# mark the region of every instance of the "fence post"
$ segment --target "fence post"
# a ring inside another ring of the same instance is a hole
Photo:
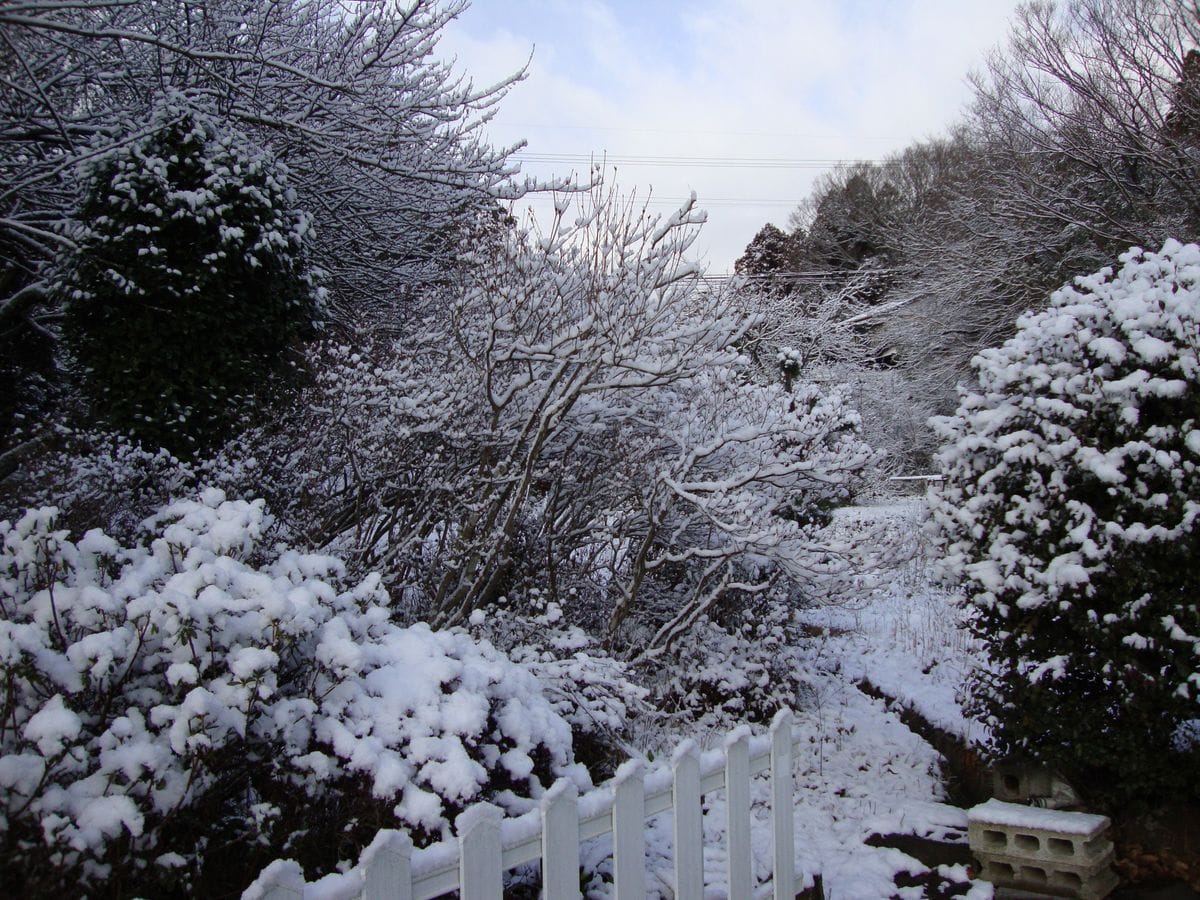
[[[794,809],[792,765],[792,715],[789,709],[781,709],[775,716],[770,727],[771,745],[770,757],[771,767],[773,849],[773,879],[775,900],[794,900],[795,871],[794,866]]]
[[[460,843],[460,886],[462,900],[502,900],[502,851],[500,826],[503,815],[498,807],[485,803],[479,803],[469,808],[458,816],[455,823]]]
[[[689,739],[680,744],[673,756],[674,851],[676,894],[677,900],[700,900],[703,896],[703,831],[698,750],[694,741]]]
[[[577,803],[578,793],[575,784],[564,778],[558,780],[543,797],[541,803],[542,831],[542,869],[543,895],[546,900],[577,900],[581,896],[579,884],[579,820]]]
[[[613,790],[613,812],[614,886],[617,900],[645,900],[645,800],[642,762],[637,760],[631,760],[622,764],[615,774]]]
[[[745,726],[740,726],[726,738],[725,747],[726,756],[725,769],[728,890],[730,898],[750,897],[752,888],[750,814],[749,729]]]
[[[365,869],[363,900],[412,900],[411,860],[412,841],[406,833],[393,830],[381,830],[363,853],[361,859]]]

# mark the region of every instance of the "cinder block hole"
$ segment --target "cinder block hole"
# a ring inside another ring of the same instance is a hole
[[[1047,882],[1047,874],[1045,870],[1037,867],[1023,866],[1020,873],[1021,880],[1027,882],[1041,885]]]
[[[1014,879],[1016,874],[1014,868],[1009,864],[1001,862],[988,862],[989,874],[1000,879]]]
[[[1083,883],[1081,876],[1072,872],[1055,872],[1055,881],[1061,886],[1068,889],[1077,890],[1081,888]]]
[[[1049,850],[1056,855],[1065,857],[1074,855],[1074,843],[1070,840],[1059,838],[1048,838],[1048,844]]]
[[[983,830],[983,840],[985,845],[990,848],[1004,848],[1007,844],[1007,836],[1004,832],[995,830]]]
[[[1006,774],[1001,777],[1002,786],[1005,792],[1009,795],[1018,795],[1020,787],[1020,780],[1018,776],[1011,774]]]
[[[1014,836],[1014,843],[1019,850],[1026,852],[1037,852],[1040,848],[1040,841],[1037,836],[1023,833],[1019,833]]]

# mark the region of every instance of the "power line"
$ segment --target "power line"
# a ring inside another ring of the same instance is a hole
[[[695,204],[701,208],[713,206],[778,206],[795,207],[805,201],[792,199],[750,198],[707,198],[699,195]],[[652,205],[675,206],[687,202],[691,198],[650,196],[646,202]]]
[[[549,123],[547,124],[491,121],[488,126],[515,129],[596,131],[627,133],[648,133],[729,136],[778,137],[809,140],[845,140],[846,136],[814,133],[776,132],[747,130],[735,131],[708,129],[692,129],[637,127],[609,126],[582,124]],[[852,140],[878,142],[903,143],[910,139],[898,137],[861,136],[855,135]]]
[[[798,169],[826,169],[842,164],[859,164],[884,165],[887,161],[871,159],[799,158],[771,158],[719,156],[702,157],[655,155],[604,155],[556,153],[537,153],[520,151],[511,156],[515,161],[537,163],[561,163],[583,165],[601,164],[607,166],[639,166],[709,168]]]

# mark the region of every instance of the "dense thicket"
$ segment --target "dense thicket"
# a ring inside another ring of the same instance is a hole
[[[631,745],[654,746],[671,717],[720,725],[733,716],[764,721],[806,689],[792,662],[800,607],[847,590],[865,561],[826,531],[830,508],[850,497],[875,459],[844,390],[818,385],[776,353],[783,339],[824,358],[836,342],[818,318],[780,330],[768,311],[706,286],[688,256],[703,218],[692,202],[657,218],[601,186],[556,196],[556,216],[538,226],[514,221],[496,200],[524,192],[500,151],[479,143],[476,132],[505,87],[477,91],[433,57],[438,30],[463,7],[458,2],[39,3],[0,6],[5,87],[0,104],[0,332],[14,344],[40,334],[47,360],[72,360],[84,391],[33,359],[0,354],[12,383],[0,451],[0,878],[33,895],[81,884],[93,895],[237,892],[272,857],[296,857],[312,878],[353,860],[378,827],[402,824],[424,841],[442,837],[459,807],[487,795],[516,813],[533,807],[550,778],[609,774]],[[266,403],[247,405],[293,345],[302,371]],[[319,279],[328,292],[324,339],[298,346]]]

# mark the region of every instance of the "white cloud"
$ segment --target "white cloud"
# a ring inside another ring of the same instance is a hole
[[[947,129],[970,97],[964,78],[1004,36],[1015,0],[848,0],[707,0],[686,4],[625,0],[530,0],[520,3],[476,0],[448,32],[443,45],[478,82],[494,82],[522,65],[536,44],[528,77],[503,102],[490,132],[498,144],[527,138],[530,153],[793,159],[875,158]],[[777,202],[803,199],[817,170],[813,167],[767,168],[625,166],[616,175],[621,187],[670,199],[694,190],[704,199],[772,200],[775,204],[712,204],[709,223],[698,242],[714,271],[727,271],[763,222],[785,223],[790,206]],[[571,163],[527,164],[526,171],[534,175],[565,174]]]

